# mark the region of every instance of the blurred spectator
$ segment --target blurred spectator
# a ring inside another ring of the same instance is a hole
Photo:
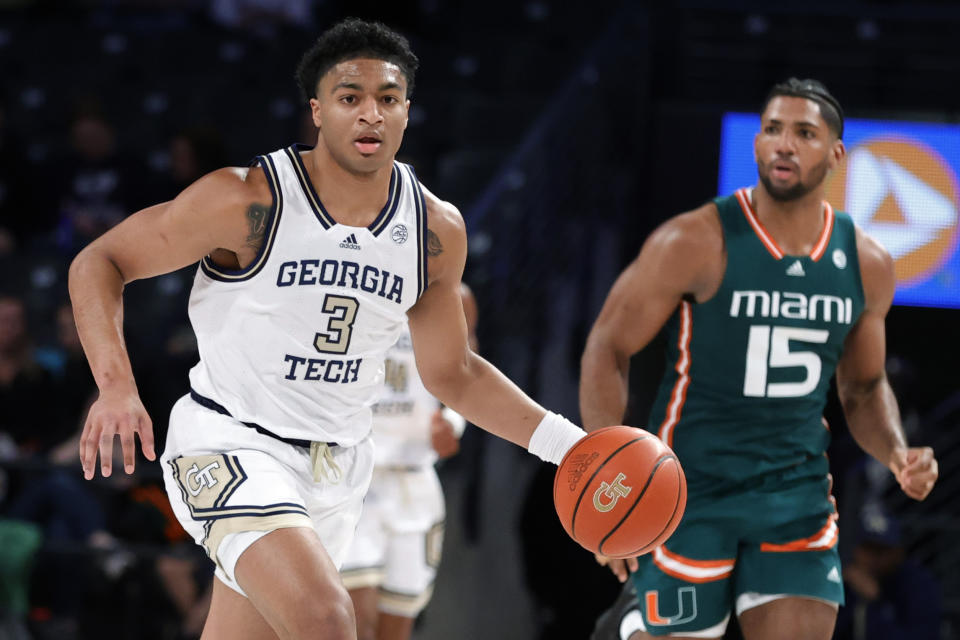
[[[63,163],[65,180],[61,193],[60,220],[57,239],[59,246],[71,255],[124,218],[142,203],[134,199],[136,166],[131,159],[123,157],[117,151],[116,134],[113,126],[97,109],[86,107],[73,121],[70,131],[71,154]]]
[[[157,181],[152,190],[152,202],[163,202],[171,199],[192,183],[204,175],[227,165],[227,155],[223,139],[217,130],[203,127],[194,127],[183,130],[173,137],[169,144],[169,169]]]
[[[38,350],[37,359],[53,374],[57,397],[58,420],[50,426],[47,439],[50,461],[59,464],[72,464],[76,462],[79,439],[88,409],[94,398],[97,390],[93,376],[83,351],[69,301],[57,306],[55,321],[56,344]]]
[[[55,391],[51,375],[39,365],[33,357],[31,341],[27,331],[26,311],[22,299],[16,296],[0,294],[0,406],[3,410],[0,414],[0,458],[18,457],[40,451],[47,439],[49,429],[56,419]]]
[[[899,523],[875,503],[869,503],[862,509],[851,560],[845,563],[843,574],[847,603],[839,611],[834,640],[938,640],[942,610],[940,588],[930,572],[907,556],[903,545]]]
[[[212,582],[212,568],[200,548],[195,545],[176,520],[159,478],[140,467],[133,475],[115,474],[102,483],[100,501],[105,510],[106,530],[95,537],[94,544],[102,551],[94,584],[79,615],[82,637],[134,637],[140,640],[198,637],[209,605],[204,592]],[[132,612],[150,610],[152,616],[114,616],[107,613],[116,610],[117,603],[122,603],[122,609]]]

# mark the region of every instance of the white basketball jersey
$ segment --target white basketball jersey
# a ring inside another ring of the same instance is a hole
[[[420,185],[411,166],[394,162],[386,205],[368,228],[336,224],[317,196],[300,155],[302,144],[257,158],[268,179],[274,197],[263,246],[255,260],[243,270],[222,269],[206,257],[201,261],[190,297],[189,313],[198,341],[200,361],[189,373],[193,391],[219,404],[239,421],[254,423],[282,437],[354,445],[370,433],[371,407],[383,389],[383,356],[401,333],[408,311],[426,287],[426,209]]]
[[[430,431],[431,418],[440,405],[424,386],[417,369],[408,326],[405,325],[398,341],[387,353],[385,364],[385,391],[373,408],[373,436],[376,448],[375,465],[380,466],[417,466],[432,465],[438,458],[431,444]]]

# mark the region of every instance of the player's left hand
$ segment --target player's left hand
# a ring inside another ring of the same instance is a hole
[[[938,477],[938,464],[931,447],[896,448],[891,456],[890,467],[905,494],[916,500],[924,500],[933,488]]]
[[[442,414],[442,409],[437,409],[431,417],[430,433],[431,437],[431,443],[438,456],[442,459],[450,457],[459,452],[459,440],[454,430],[453,426]]]
[[[638,569],[638,561],[636,557],[621,559],[608,558],[607,556],[594,553],[595,559],[600,566],[607,566],[620,582],[625,583],[629,576]]]

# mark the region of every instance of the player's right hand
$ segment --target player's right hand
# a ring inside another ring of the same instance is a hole
[[[136,447],[134,434],[139,434],[143,453],[148,460],[155,460],[152,422],[135,390],[131,392],[114,391],[101,392],[99,398],[92,405],[88,414],[79,443],[79,452],[85,480],[94,478],[97,456],[99,452],[101,473],[103,477],[109,477],[112,471],[114,440],[116,435],[120,436],[123,462],[126,473],[130,474],[134,472]]]
[[[448,458],[459,452],[459,440],[450,421],[443,416],[442,409],[437,409],[431,417],[430,434],[431,440],[431,444],[440,459]]]
[[[638,562],[636,557],[624,559],[619,559],[609,558],[600,554],[595,554],[596,561],[602,566],[607,566],[613,573],[621,583],[625,583],[630,574],[636,571],[638,567]]]

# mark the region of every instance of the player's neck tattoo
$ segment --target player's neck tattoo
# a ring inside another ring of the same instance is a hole
[[[428,228],[427,233],[427,252],[429,257],[436,257],[443,253],[443,247],[437,235],[433,231]]]
[[[259,250],[262,246],[266,230],[266,223],[270,207],[260,203],[252,203],[247,210],[246,215],[249,231],[245,245],[255,250]]]

